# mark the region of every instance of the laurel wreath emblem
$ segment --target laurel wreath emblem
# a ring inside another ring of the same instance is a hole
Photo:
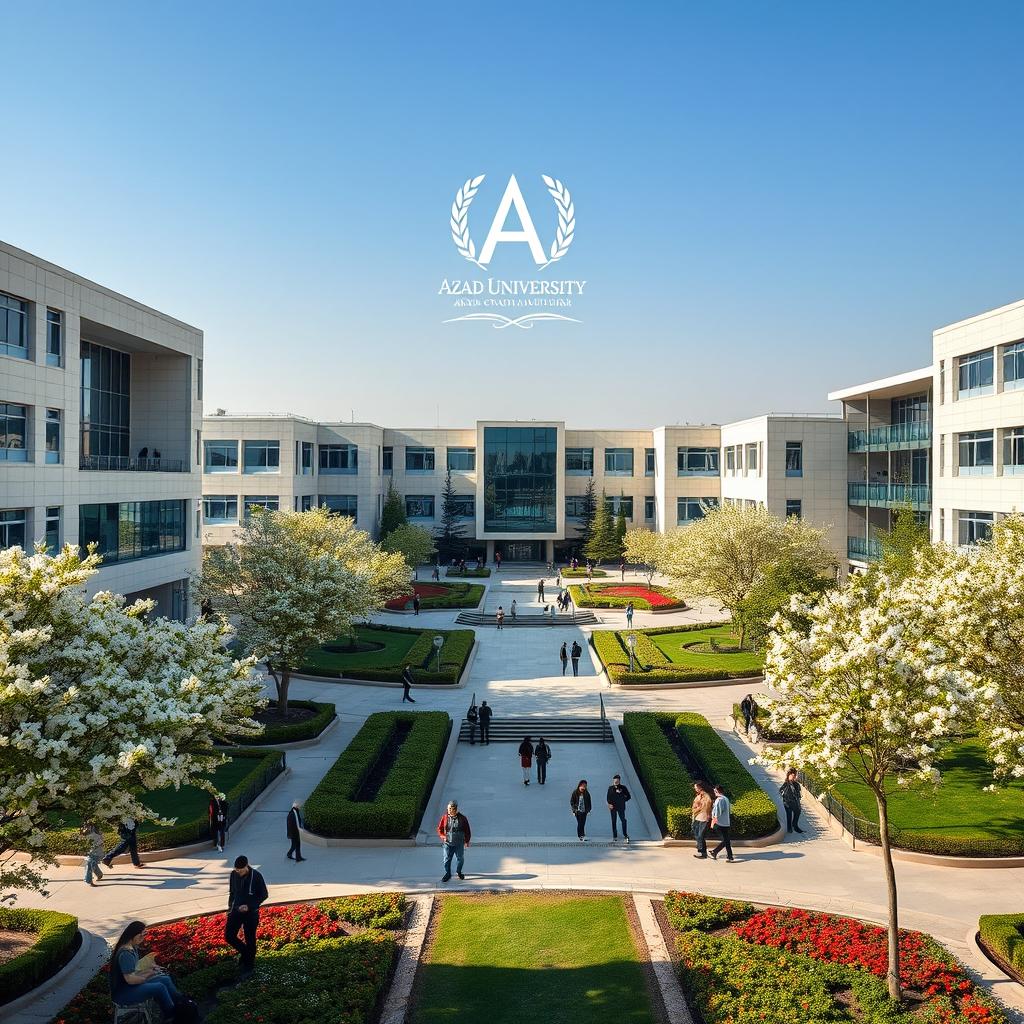
[[[575,228],[575,213],[571,193],[562,182],[547,175],[540,175],[558,210],[558,224],[555,238],[551,244],[548,260],[537,269],[541,270],[562,259],[567,253],[573,241]],[[470,235],[468,224],[468,211],[486,175],[480,175],[467,180],[457,192],[451,208],[450,224],[453,241],[461,256],[485,270],[489,269],[476,258],[476,247]]]

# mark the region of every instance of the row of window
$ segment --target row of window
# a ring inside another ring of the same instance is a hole
[[[997,363],[1001,362],[1002,374],[1002,390],[1006,391],[1024,388],[1024,339],[1012,343],[959,356],[955,360],[956,371],[957,399],[963,399],[994,394],[996,389],[995,371]],[[945,360],[940,360],[940,402],[945,400]]]
[[[29,551],[35,541],[31,534],[31,509],[21,509],[0,509],[0,549],[17,546]],[[59,505],[46,507],[44,540],[49,553],[57,553],[61,544],[61,531],[62,509]]]
[[[30,427],[32,419],[32,407],[18,404],[0,402],[0,461],[13,462],[31,462]],[[50,464],[59,464],[61,460],[62,442],[62,412],[57,409],[47,409],[45,417],[45,463]]]
[[[724,447],[725,461],[725,471],[727,475],[750,474],[760,475],[760,443],[755,442]],[[785,476],[790,477],[803,477],[803,441],[785,441]]]
[[[994,475],[996,443],[1001,439],[1002,445],[1002,463],[1001,470],[1003,475],[1024,475],[1024,426],[1014,426],[997,430],[989,430],[962,432],[956,435],[957,461],[956,469],[959,476],[979,476]],[[945,434],[940,439],[939,464],[941,473],[945,460]]]
[[[29,360],[31,354],[30,303],[5,293],[0,293],[0,354]],[[46,364],[60,367],[63,363],[64,327],[64,317],[62,311],[46,308]]]

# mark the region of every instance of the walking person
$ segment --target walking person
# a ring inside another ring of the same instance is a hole
[[[556,587],[560,589],[561,587],[561,573],[559,568],[556,574]]]
[[[502,561],[502,556],[500,552],[496,552],[494,557],[495,559],[495,572],[500,572]]]
[[[626,607],[626,613],[627,629],[631,628],[634,614],[634,605],[632,601],[629,601]]]
[[[290,841],[290,845],[287,855],[288,859],[292,859],[296,862],[301,862],[305,860],[301,853],[301,829],[303,825],[299,801],[294,801],[287,815],[286,834]]]
[[[620,576],[621,582],[624,582],[625,578],[626,564],[625,559],[620,560]]]
[[[740,709],[744,719],[744,732],[749,735],[750,729],[756,718],[757,706],[751,693],[748,693],[742,700],[740,704]]]
[[[621,822],[623,837],[626,843],[630,843],[625,812],[627,802],[632,798],[628,788],[622,785],[620,776],[616,773],[613,777],[612,783],[607,790],[606,801],[611,817],[611,827],[614,841],[618,840],[617,823]]]
[[[211,838],[214,842],[218,852],[222,852],[226,844],[228,828],[228,815],[229,807],[224,793],[220,793],[210,799],[208,807],[208,816]]]
[[[417,702],[410,696],[410,689],[414,682],[411,665],[407,664],[404,668],[401,675],[401,682],[403,690],[402,702],[409,702],[413,703]]]
[[[137,822],[131,818],[126,818],[117,826],[120,839],[119,843],[103,859],[103,863],[110,868],[114,859],[125,852],[129,852],[133,864],[137,869],[144,866],[139,856],[137,845]]]
[[[234,867],[229,877],[229,897],[224,939],[240,954],[241,971],[245,976],[253,971],[256,955],[256,935],[259,923],[259,908],[269,895],[262,873],[250,866],[247,857],[241,855],[234,860]],[[243,938],[240,942],[238,935],[241,929]]]
[[[706,837],[710,825],[713,800],[704,782],[695,782],[693,786],[695,795],[691,808],[692,833],[698,850],[693,856],[698,859],[706,859],[707,855]]]
[[[527,735],[519,746],[518,751],[520,757],[523,774],[523,780],[524,786],[529,786],[534,748],[530,737]]]
[[[510,606],[510,616],[513,622],[517,619],[517,603],[515,599],[513,599]]]
[[[538,601],[542,603],[545,601],[545,581],[542,577],[538,584],[537,591]]]
[[[534,755],[537,766],[537,780],[540,785],[546,784],[547,763],[551,758],[551,749],[542,736],[540,736],[534,748]]]
[[[470,845],[471,835],[470,825],[466,816],[459,812],[457,800],[450,800],[446,812],[440,819],[437,828],[438,835],[443,845],[444,859],[444,872],[441,882],[450,881],[453,858],[459,879],[464,879],[464,850]]]
[[[496,628],[499,630],[503,630],[504,614],[503,606],[499,606],[495,614]]]
[[[91,886],[95,886],[93,879],[94,873],[97,879],[102,880],[104,874],[98,865],[103,858],[104,848],[104,842],[103,837],[94,823],[89,822],[82,826],[81,831],[85,838],[87,843],[84,878],[85,883]]]
[[[492,716],[492,709],[484,699],[479,710],[479,716],[481,735],[481,744],[489,745],[489,728]]]
[[[710,852],[711,858],[717,860],[718,854],[724,849],[726,853],[726,859],[730,864],[734,860],[730,837],[731,825],[731,804],[721,785],[714,785],[715,798],[712,809],[711,826],[717,829],[721,840]]]
[[[568,666],[569,656],[567,646],[567,642],[563,642],[559,652],[559,657],[561,661],[562,675],[564,677]]]
[[[414,592],[413,599],[412,603],[413,605],[414,614],[418,616],[420,611],[420,597],[418,593]]]
[[[573,790],[570,799],[571,812],[575,816],[577,825],[577,834],[579,841],[584,842],[588,841],[585,833],[586,819],[592,808],[592,799],[588,789],[587,781],[582,778]]]
[[[139,969],[141,946],[146,933],[146,925],[140,921],[133,921],[124,930],[114,946],[109,963],[109,979],[111,999],[114,1004],[121,1007],[137,1006],[151,1000],[156,1001],[166,1021],[175,1019],[178,1005],[191,1001],[178,990],[170,976],[155,962]]]
[[[593,578],[593,567],[592,563],[588,560],[587,565],[587,575],[588,583],[592,582]]]
[[[478,712],[474,703],[470,707],[467,713],[467,720],[469,724],[470,734],[470,745],[475,745],[476,735],[479,719]]]
[[[574,676],[578,676],[579,672],[579,661],[582,654],[582,648],[575,639],[571,648],[571,657],[573,673]]]
[[[779,790],[782,797],[783,804],[786,814],[786,824],[787,832],[803,833],[803,830],[798,826],[802,809],[802,788],[798,780],[798,774],[796,768],[790,768],[786,774],[785,780]]]

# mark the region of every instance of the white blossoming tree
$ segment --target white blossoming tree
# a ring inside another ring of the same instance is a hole
[[[0,551],[0,853],[25,848],[47,858],[47,834],[62,817],[113,824],[129,816],[137,821],[160,820],[146,805],[146,792],[194,783],[207,789],[213,770],[225,760],[212,744],[261,731],[251,716],[262,703],[260,682],[252,677],[252,662],[236,660],[224,646],[231,629],[219,621],[186,624],[147,616],[153,602],[126,605],[123,598],[105,592],[86,599],[82,585],[94,574],[101,558],[93,554],[83,559],[71,545],[55,556],[13,548]],[[18,887],[40,888],[43,879],[35,868],[0,856],[0,893]]]
[[[626,531],[624,538],[624,558],[633,564],[646,566],[646,575],[648,586],[653,586],[653,577],[659,571],[665,547],[663,534],[643,528],[634,528]]]
[[[410,592],[412,575],[401,553],[385,553],[351,518],[333,515],[324,507],[304,512],[270,511],[254,508],[236,543],[213,549],[205,555],[199,594],[237,622],[239,643],[246,652],[265,662],[276,684],[279,714],[287,717],[290,677],[311,648],[352,632],[356,621],[366,619],[389,599]]]
[[[897,887],[889,837],[888,794],[891,785],[917,780],[938,783],[935,755],[944,741],[970,727],[980,696],[976,677],[958,664],[955,655],[937,641],[946,609],[946,593],[934,576],[922,573],[903,579],[877,574],[870,587],[854,580],[844,589],[829,591],[812,607],[793,597],[793,616],[776,616],[766,661],[765,678],[780,695],[770,708],[769,729],[801,735],[801,740],[787,751],[765,748],[759,761],[778,767],[796,765],[812,772],[825,787],[842,778],[856,778],[871,790],[877,805],[881,849],[888,894],[889,967],[888,986],[892,999],[900,999]]]

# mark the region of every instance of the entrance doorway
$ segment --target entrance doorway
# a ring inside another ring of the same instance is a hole
[[[544,541],[505,541],[495,543],[496,551],[500,552],[503,560],[507,562],[542,562],[544,558]]]

